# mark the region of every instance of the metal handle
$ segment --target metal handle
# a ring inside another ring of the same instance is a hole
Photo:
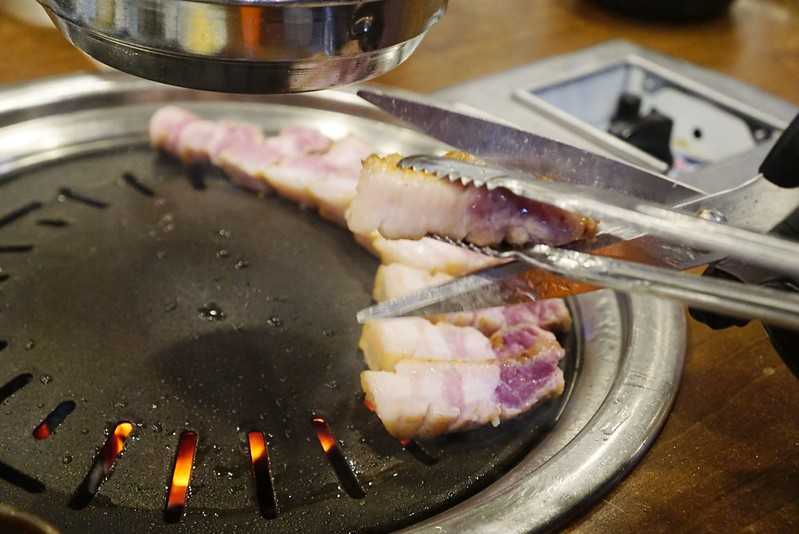
[[[540,245],[523,251],[513,251],[508,254],[537,267],[565,276],[624,292],[649,294],[678,301],[693,307],[740,317],[761,319],[767,322],[799,331],[799,295],[776,290],[768,287],[759,287],[711,277],[702,278],[668,269],[592,255]]]
[[[690,215],[609,191],[576,186],[555,181],[531,180],[525,175],[510,173],[506,176],[489,177],[485,182],[487,188],[503,187],[519,195],[606,222],[611,222],[634,228],[640,232],[655,236],[687,247],[718,252],[781,272],[799,277],[799,244],[791,241],[750,231]]]

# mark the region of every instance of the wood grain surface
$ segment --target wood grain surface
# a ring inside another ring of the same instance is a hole
[[[799,385],[773,351],[759,324],[716,333],[692,320],[685,372],[677,402],[662,434],[638,467],[600,502],[567,528],[572,532],[719,532],[799,533]],[[799,103],[799,3],[795,0],[738,0],[729,15],[709,22],[687,24],[645,23],[613,15],[583,0],[451,0],[449,13],[405,65],[381,78],[379,82],[424,93],[557,54],[568,52],[619,37],[728,74],[795,103]],[[4,53],[0,65],[0,84],[93,68],[91,63],[73,49],[53,30],[31,28],[0,14],[0,40]]]

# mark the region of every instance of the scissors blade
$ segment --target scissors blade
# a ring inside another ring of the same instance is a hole
[[[408,295],[383,302],[361,310],[356,316],[358,323],[363,324],[371,320],[413,316],[425,316],[461,312],[566,296],[597,289],[595,286],[569,280],[539,269],[533,269],[524,262],[515,261],[499,266],[490,268],[435,286],[424,288]]]
[[[464,114],[418,98],[411,99],[370,89],[359,90],[358,95],[389,114],[415,127],[428,135],[453,147],[510,170],[519,170],[538,176],[547,176],[575,184],[607,189],[649,201],[672,205],[705,193],[675,180],[623,162],[601,156],[591,152],[503,124],[475,116]]]
[[[489,307],[513,304],[534,299],[558,298],[593,290],[595,286],[564,278],[546,271],[536,270],[521,262],[515,262],[494,267],[364,309],[357,316],[359,322],[375,319],[409,316],[421,316],[468,311]],[[729,214],[729,222],[762,232],[769,231],[776,223],[789,216],[799,204],[799,189],[786,190],[777,187],[759,177],[731,191],[726,191],[697,201],[684,203],[684,208],[713,210]],[[649,235],[643,235],[627,240],[619,240],[611,235],[604,235],[595,241],[576,244],[569,248],[594,254],[683,270],[713,262],[723,258],[725,254],[711,251],[697,251],[687,247],[671,244]]]

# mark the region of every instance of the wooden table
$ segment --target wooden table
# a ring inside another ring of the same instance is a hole
[[[674,410],[656,444],[633,473],[582,518],[569,527],[572,532],[799,532],[799,384],[779,360],[758,324],[718,333],[691,321],[685,375]],[[643,23],[612,15],[582,0],[451,0],[450,11],[408,63],[382,78],[380,82],[424,93],[560,53],[569,52],[613,38],[622,38],[733,76],[790,101],[799,103],[799,4],[794,0],[739,0],[729,15],[710,22],[684,25]],[[92,68],[91,63],[64,42],[54,30],[34,29],[0,15],[0,38],[5,54],[0,66],[0,84]]]

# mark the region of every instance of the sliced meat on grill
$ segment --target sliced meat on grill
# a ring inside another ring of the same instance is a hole
[[[185,127],[194,122],[201,120],[198,116],[180,107],[170,105],[160,108],[152,117],[149,124],[149,134],[151,145],[155,148],[177,155],[177,146],[180,135]]]
[[[344,220],[344,213],[352,199],[353,191],[356,186],[362,159],[370,154],[370,149],[360,140],[351,137],[347,137],[332,144],[327,152],[302,155],[277,162],[266,169],[266,179],[275,190],[283,196],[305,205],[324,206],[326,215],[333,219]],[[340,190],[316,187],[329,181],[346,183],[350,189],[345,200],[339,198]],[[329,193],[330,197],[325,196]]]
[[[372,370],[391,370],[400,361],[408,359],[429,360],[478,361],[529,356],[538,352],[543,347],[560,347],[554,334],[534,324],[518,324],[495,331],[489,336],[475,328],[459,326],[446,323],[433,323],[420,317],[406,317],[371,321],[364,325],[358,347],[363,351],[368,368]]]
[[[368,367],[373,370],[392,370],[397,362],[408,359],[435,360],[490,360],[496,358],[496,354],[488,337],[476,329],[468,327],[460,327],[443,323],[436,325],[422,318],[410,317],[371,321],[364,325],[359,343],[359,347],[363,352]]]
[[[468,326],[476,328],[485,334],[490,335],[499,330],[513,326],[527,324],[537,325],[547,330],[559,332],[567,332],[571,327],[571,317],[565,302],[561,299],[548,299],[539,301],[514,305],[488,308],[481,310],[438,315],[429,317],[432,322],[437,323],[442,322],[460,326]]]
[[[400,239],[386,239],[376,232],[368,234],[355,235],[356,240],[369,251],[380,259],[383,264],[400,264],[424,270],[433,273],[444,273],[454,276],[460,276],[503,263],[502,260],[497,259],[431,238],[424,238],[416,240]]]
[[[233,181],[249,189],[263,191],[274,189],[283,196],[302,204],[317,207],[322,216],[345,226],[345,213],[355,195],[362,162],[372,151],[368,145],[350,135],[335,142],[315,129],[299,126],[285,127],[278,136],[264,137],[259,127],[252,125],[229,121],[212,121],[204,120],[180,108],[169,106],[158,111],[151,120],[150,128],[151,142],[156,146],[178,157],[187,164],[209,162],[223,169]]]
[[[377,271],[372,295],[376,302],[381,302],[404,296],[424,288],[444,283],[451,280],[452,276],[442,273],[432,274],[427,271],[400,264],[380,265]]]
[[[542,243],[553,245],[561,245],[594,236],[596,226],[592,221],[554,207],[517,196],[506,190],[498,189],[491,191],[474,187],[466,187],[427,174],[397,167],[401,156],[394,155],[387,157],[371,156],[364,163],[357,194],[350,207],[347,218],[349,227],[353,232],[363,234],[375,231],[389,239],[417,239],[429,234],[436,234],[481,245],[489,245],[505,242],[515,245]]]
[[[396,363],[393,371],[363,371],[361,381],[368,405],[372,407],[389,433],[398,439],[431,438],[447,433],[465,430],[489,424],[496,426],[502,421],[515,417],[529,410],[542,401],[560,395],[564,388],[563,374],[557,364],[565,353],[554,339],[541,341],[548,333],[539,329],[538,339],[530,329],[511,332],[497,350],[501,352],[518,350],[517,344],[524,345],[534,338],[535,353],[527,356],[505,358],[484,362],[405,360]]]

